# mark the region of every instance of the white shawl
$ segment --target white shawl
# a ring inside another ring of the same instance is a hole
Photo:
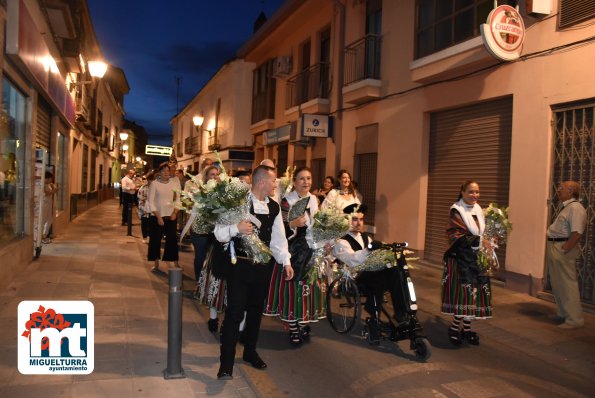
[[[485,221],[483,212],[481,208],[477,203],[472,206],[469,205],[464,202],[462,198],[460,200],[452,205],[450,209],[456,209],[461,216],[467,228],[473,235],[480,236],[483,234],[485,227]],[[479,230],[477,224],[473,218],[473,214],[477,217],[479,224]]]

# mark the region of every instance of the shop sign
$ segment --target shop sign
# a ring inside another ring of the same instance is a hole
[[[316,137],[329,138],[330,132],[329,115],[307,114],[302,115],[302,137]]]
[[[289,141],[291,136],[292,124],[288,124],[281,127],[263,132],[263,145],[272,145],[277,144],[281,142]]]
[[[521,53],[523,43],[525,35],[525,29],[522,17],[516,9],[507,5],[501,5],[492,10],[488,16],[486,23],[480,26],[481,33],[484,44],[490,54],[499,59],[507,61],[518,59]]]
[[[172,153],[172,147],[159,146],[153,145],[146,145],[145,152],[145,154],[149,155],[166,156],[170,156]]]

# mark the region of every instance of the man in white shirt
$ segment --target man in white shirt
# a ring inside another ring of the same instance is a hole
[[[122,178],[121,183],[122,207],[122,226],[127,225],[128,215],[128,206],[133,204],[135,200],[137,190],[136,185],[133,179],[135,173],[135,169],[130,169],[124,177]]]
[[[398,280],[397,269],[393,267],[374,272],[368,271],[360,272],[356,278],[358,286],[368,294],[364,308],[370,316],[367,320],[370,335],[369,340],[370,344],[377,345],[380,341],[378,317],[384,298],[384,292],[390,292],[397,323],[407,321],[405,304],[399,301],[398,297],[403,297]],[[333,255],[346,266],[351,268],[362,264],[372,251],[382,246],[381,242],[372,240],[370,236],[364,232],[364,217],[367,210],[367,205],[352,204],[344,208],[344,213],[351,215],[351,228],[347,235],[338,240],[333,249]]]
[[[236,225],[216,224],[214,232],[216,239],[223,244],[233,239],[238,263],[232,266],[228,256],[225,257],[227,263],[223,265],[227,270],[224,277],[227,284],[227,305],[224,322],[221,330],[220,367],[217,375],[218,379],[225,380],[232,378],[236,344],[239,337],[239,326],[244,317],[244,311],[246,311],[246,324],[243,337],[244,343],[243,359],[257,369],[264,369],[268,366],[255,351],[264,303],[267,294],[274,260],[283,265],[287,279],[291,279],[293,275],[287,241],[283,224],[279,204],[269,197],[273,195],[276,187],[276,177],[273,169],[267,166],[258,166],[253,172],[253,182],[249,198],[251,202],[250,219],[242,221]],[[270,248],[274,258],[267,264],[254,264],[242,248],[239,234],[249,235],[256,231],[260,239]]]
[[[582,327],[584,323],[580,298],[576,267],[576,261],[580,253],[579,243],[586,226],[586,211],[579,201],[580,185],[573,181],[563,181],[557,189],[557,195],[563,206],[553,222],[549,227],[547,231],[546,260],[550,277],[551,286],[558,308],[558,314],[550,317],[557,321],[562,321],[559,327],[565,329],[570,329]]]

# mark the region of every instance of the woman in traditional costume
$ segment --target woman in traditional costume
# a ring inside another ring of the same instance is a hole
[[[296,275],[290,280],[285,279],[282,266],[276,265],[271,280],[268,297],[263,314],[271,316],[278,316],[288,324],[290,342],[294,345],[300,345],[310,334],[309,323],[317,321],[326,317],[326,303],[325,299],[326,285],[325,279],[317,277],[311,283],[307,267],[311,258],[313,242],[311,234],[311,229],[314,223],[314,216],[318,211],[318,199],[309,192],[312,185],[312,177],[311,170],[307,167],[300,167],[295,171],[293,179],[294,190],[287,194],[281,201],[281,209],[291,254],[291,263]]]
[[[352,183],[352,178],[350,173],[346,170],[343,169],[339,171],[337,178],[339,186],[339,189],[334,189],[329,192],[328,193],[321,206],[322,210],[330,206],[333,206],[341,211],[346,207],[353,204],[361,204],[361,200],[359,199],[358,194]]]
[[[441,311],[445,314],[453,315],[453,320],[448,330],[449,341],[455,345],[460,345],[464,340],[473,345],[479,345],[479,336],[471,330],[471,320],[488,318],[492,316],[490,276],[483,275],[478,263],[478,256],[480,245],[490,244],[481,238],[485,228],[483,211],[477,202],[480,195],[478,182],[468,180],[461,187],[458,201],[451,206],[450,211],[449,225],[447,229],[450,246],[444,256],[444,269],[441,292],[442,300]]]

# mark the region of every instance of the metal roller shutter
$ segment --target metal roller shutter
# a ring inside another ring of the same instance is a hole
[[[35,140],[36,144],[47,149],[51,148],[50,147],[51,127],[51,108],[39,97],[38,102],[36,116],[36,138]]]
[[[490,201],[503,205],[508,205],[512,122],[512,96],[506,98],[434,113],[430,117],[430,145],[427,214],[424,260],[440,264],[448,243],[445,231],[448,220],[449,208],[457,199],[460,186],[465,180],[472,179],[479,183],[481,192],[480,203],[484,208]],[[499,250],[500,267],[504,269],[505,247]]]

